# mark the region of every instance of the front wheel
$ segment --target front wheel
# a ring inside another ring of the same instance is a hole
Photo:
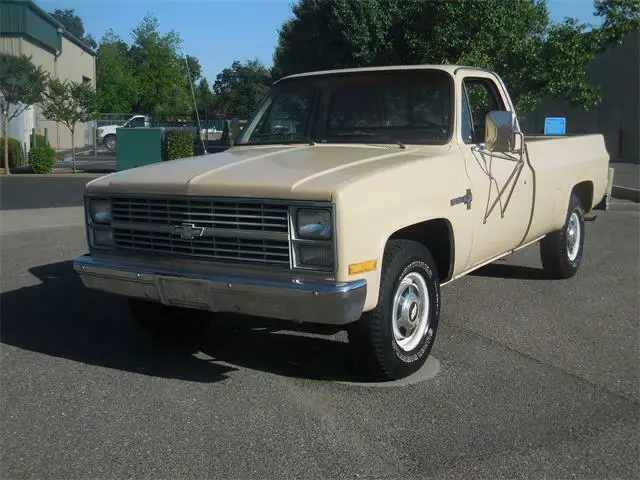
[[[572,193],[565,223],[562,229],[549,234],[540,241],[540,255],[544,271],[551,277],[557,279],[566,279],[574,276],[577,272],[581,263],[583,252],[585,232],[584,217],[584,211],[579,200],[576,195]]]
[[[116,136],[111,134],[107,135],[104,139],[104,144],[108,151],[114,151],[116,147]]]
[[[438,327],[440,311],[440,290],[437,266],[430,253],[422,244],[407,240],[391,240],[386,247],[383,261],[378,304],[374,310],[364,313],[360,320],[349,326],[348,335],[352,357],[357,367],[368,375],[379,380],[392,380],[405,377],[417,371],[425,362],[432,348]]]

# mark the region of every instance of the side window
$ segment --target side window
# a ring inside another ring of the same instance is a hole
[[[462,123],[461,128],[461,132],[463,141],[467,144],[473,143],[473,125],[472,125],[466,89],[463,89],[462,94],[462,104],[461,121]]]
[[[131,121],[129,126],[135,128],[144,127],[145,125],[145,121],[144,117],[138,117],[136,118],[135,118]]]
[[[248,138],[248,143],[260,143],[268,139],[274,139],[292,141],[299,141],[304,138],[305,132],[309,124],[311,111],[315,97],[315,92],[311,91],[292,92],[279,93],[273,97],[267,109],[261,117],[255,129]]]
[[[491,80],[483,78],[466,78],[463,84],[469,104],[469,114],[471,115],[472,141],[467,143],[480,143],[484,141],[485,129],[485,117],[490,111],[501,110],[505,110],[505,107],[500,96],[497,91],[495,85]],[[464,129],[463,132],[463,138],[469,138],[464,136]],[[463,115],[465,114],[463,109]]]

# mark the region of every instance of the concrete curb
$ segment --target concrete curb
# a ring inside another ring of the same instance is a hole
[[[631,201],[636,203],[640,203],[640,189],[612,185],[611,195],[613,198]]]
[[[75,173],[69,172],[53,172],[46,174],[24,173],[14,173],[11,175],[0,175],[0,178],[71,178],[75,177],[90,178],[97,178],[106,175],[106,173],[79,172]]]

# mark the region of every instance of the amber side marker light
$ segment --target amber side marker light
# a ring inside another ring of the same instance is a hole
[[[377,260],[373,259],[375,260],[370,260],[363,262],[352,264],[349,265],[349,274],[352,275],[372,271],[376,269],[377,265]]]

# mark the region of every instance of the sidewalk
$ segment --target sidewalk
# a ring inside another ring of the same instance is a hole
[[[610,167],[614,169],[613,185],[611,195],[614,198],[633,201],[633,202],[640,203],[640,163],[615,162],[611,162]]]
[[[636,163],[631,163],[611,162],[610,166],[615,169],[613,183],[614,185],[628,188],[640,189],[640,164]]]

